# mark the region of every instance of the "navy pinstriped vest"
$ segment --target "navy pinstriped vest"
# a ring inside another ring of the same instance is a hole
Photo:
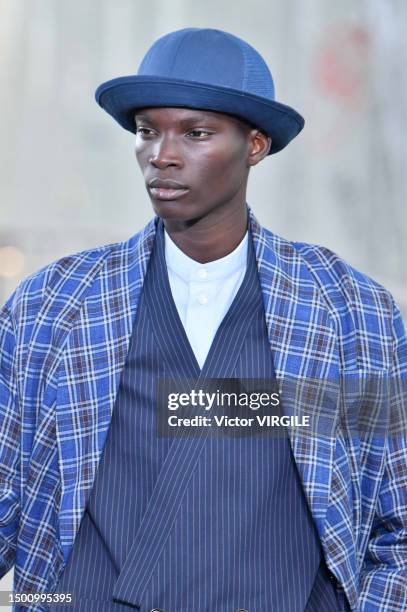
[[[133,609],[148,612],[155,608],[168,612],[234,612],[239,609],[255,612],[333,612],[340,609],[333,584],[328,576],[316,530],[305,500],[288,437],[249,436],[241,437],[209,437],[201,444],[194,436],[180,440],[157,437],[155,429],[155,383],[157,378],[272,378],[274,373],[252,240],[249,235],[247,271],[233,302],[218,330],[201,372],[172,299],[165,261],[163,224],[160,220],[135,321],[127,359],[122,375],[108,435],[91,494],[66,568],[56,591],[74,593],[77,604],[71,609],[93,612]],[[162,530],[150,530],[150,516],[162,516]],[[184,479],[173,479],[183,471]]]

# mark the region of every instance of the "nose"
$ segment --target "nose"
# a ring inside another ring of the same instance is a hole
[[[167,135],[163,135],[154,145],[149,161],[154,166],[159,169],[164,169],[170,166],[182,166],[182,160],[174,137]]]

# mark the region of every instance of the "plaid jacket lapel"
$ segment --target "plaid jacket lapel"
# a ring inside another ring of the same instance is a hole
[[[251,211],[249,211],[263,296],[268,334],[281,394],[283,412],[287,414],[310,415],[311,428],[294,427],[289,429],[291,446],[307,500],[328,559],[330,555],[329,545],[324,538],[328,505],[333,471],[337,429],[339,424],[340,380],[338,336],[332,319],[322,298],[321,291],[304,261],[290,242],[284,240],[261,227]]]
[[[139,298],[155,234],[155,220],[152,220],[141,232],[125,242],[114,245],[87,291],[78,311],[73,316],[73,324],[69,331],[63,355],[59,366],[56,416],[62,490],[59,523],[61,545],[65,561],[73,544],[94,479],[109,427],[121,373],[126,357]]]
[[[317,528],[328,566],[343,588],[353,609],[357,608],[358,588],[356,580],[357,568],[352,521],[352,511],[349,497],[344,445],[340,430],[339,412],[341,403],[342,368],[347,364],[341,366],[339,347],[340,334],[323,298],[324,286],[314,278],[308,265],[292,244],[261,227],[249,208],[250,219],[264,304],[266,321],[275,370],[281,392],[282,406],[284,414],[311,414],[311,429],[296,427],[289,429],[290,442],[305,494]]]

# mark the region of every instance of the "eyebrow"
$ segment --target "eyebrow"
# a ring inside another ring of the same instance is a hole
[[[184,118],[180,119],[178,123],[182,126],[188,125],[188,126],[192,125],[196,125],[210,121],[214,120],[218,120],[216,116],[212,115],[202,114],[196,115],[195,113],[194,115],[190,115]],[[154,124],[154,120],[146,114],[140,114],[136,112],[133,120],[142,120],[152,124]]]

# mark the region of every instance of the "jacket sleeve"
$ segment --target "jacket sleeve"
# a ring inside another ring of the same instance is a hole
[[[11,315],[6,305],[0,309],[0,578],[14,565],[17,533],[19,521],[20,507],[20,424],[19,408],[17,400],[17,384],[15,370],[16,344]]]
[[[381,483],[375,517],[361,573],[360,612],[400,612],[407,609],[407,438],[406,434],[407,428],[407,338],[399,310],[394,304],[393,319],[394,347],[392,368],[390,380],[390,424],[387,440],[384,473]]]

